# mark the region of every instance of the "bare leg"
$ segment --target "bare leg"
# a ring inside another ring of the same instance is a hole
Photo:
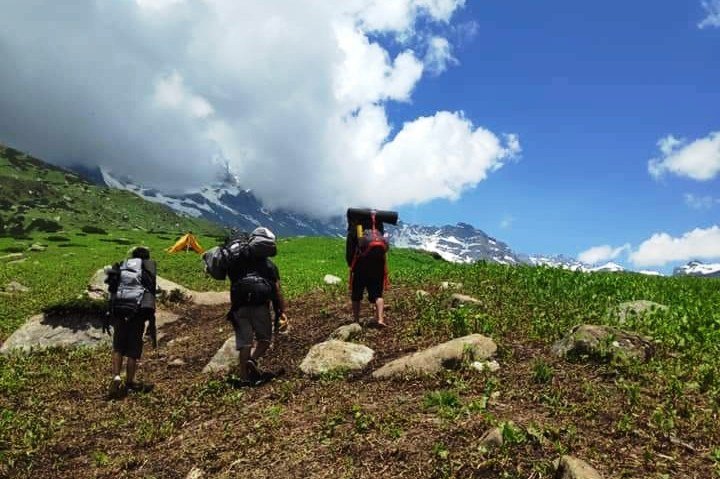
[[[113,377],[119,376],[122,368],[123,358],[122,354],[113,350],[112,357],[112,373]]]
[[[353,318],[355,322],[359,322],[360,313],[361,303],[360,301],[352,301],[352,306]]]
[[[384,316],[384,302],[383,298],[378,298],[375,303],[375,318],[378,324],[383,325],[385,325]]]
[[[239,355],[238,374],[240,378],[244,380],[248,379],[247,361],[250,359],[251,353],[251,346],[245,346],[238,351]]]
[[[126,372],[126,383],[130,384],[134,382],[134,380],[137,368],[137,360],[133,358],[128,357],[127,361]]]
[[[270,345],[270,341],[262,340],[264,341],[258,341],[250,356],[251,359],[256,360],[263,356],[266,352]]]

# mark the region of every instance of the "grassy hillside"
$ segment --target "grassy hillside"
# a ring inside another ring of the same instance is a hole
[[[219,234],[219,228],[209,222],[181,216],[164,206],[151,203],[129,192],[99,187],[89,183],[74,173],[55,167],[10,148],[0,145],[0,236],[24,237],[39,233],[56,233],[63,230],[72,231],[93,228],[104,230],[150,231],[175,233],[188,230]]]

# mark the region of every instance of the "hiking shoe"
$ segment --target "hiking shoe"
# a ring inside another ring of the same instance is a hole
[[[251,387],[255,385],[254,382],[247,379],[243,379],[236,377],[232,376],[227,378],[226,381],[230,386],[234,388],[238,388]]]
[[[253,381],[257,378],[261,376],[261,373],[257,366],[257,364],[256,360],[250,359],[247,362],[247,373],[249,381]]]
[[[122,384],[122,380],[118,375],[111,380],[108,390],[108,399],[116,399],[121,397],[123,391]]]
[[[154,385],[150,384],[146,384],[141,382],[131,382],[126,385],[128,392],[141,393],[149,393],[154,389]]]

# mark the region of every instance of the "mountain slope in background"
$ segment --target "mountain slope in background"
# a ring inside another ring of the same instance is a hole
[[[17,236],[27,235],[35,231],[51,233],[67,229],[97,228],[104,229],[130,229],[178,232],[191,230],[216,235],[222,234],[221,228],[203,219],[186,217],[165,206],[150,203],[129,192],[95,185],[75,173],[48,164],[14,149],[0,145],[0,235]]]
[[[720,278],[720,263],[708,264],[697,261],[691,261],[685,265],[675,268],[673,272],[673,276],[696,276],[705,277]]]

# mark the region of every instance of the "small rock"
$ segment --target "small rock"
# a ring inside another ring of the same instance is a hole
[[[345,325],[338,328],[330,335],[329,339],[336,339],[342,341],[347,341],[357,336],[362,332],[362,326],[358,323],[350,323],[352,324]]]
[[[8,261],[12,261],[20,259],[24,257],[23,253],[11,253],[6,255],[0,256],[0,260]]]
[[[324,277],[324,281],[326,284],[333,285],[338,284],[342,282],[341,278],[338,277],[330,274],[326,274]]]
[[[205,475],[203,470],[196,467],[193,467],[189,472],[186,477],[185,479],[204,479]]]
[[[498,362],[494,360],[489,361],[475,361],[469,366],[479,372],[487,371],[494,372],[498,371],[501,368]]]
[[[352,343],[335,340],[330,340],[325,342],[314,345],[300,364],[300,369],[306,374],[310,376],[318,376],[324,373],[335,371],[352,370],[358,370],[363,368],[374,358],[374,351],[366,346]]]
[[[574,457],[565,455],[561,457],[558,463],[554,479],[602,479],[602,477],[597,471],[584,461]]]
[[[188,336],[183,336],[170,340],[167,344],[168,346],[172,346],[172,345],[181,343],[185,342],[190,339]]]
[[[417,290],[415,293],[415,294],[417,298],[421,298],[430,296],[430,293],[424,290]]]
[[[12,281],[5,286],[4,290],[9,293],[22,293],[29,292],[30,290],[31,289],[15,281]]]
[[[501,428],[496,427],[487,431],[482,437],[479,442],[479,445],[487,449],[490,449],[494,447],[501,447],[503,444],[503,438]]]
[[[441,283],[441,288],[446,290],[451,289],[461,289],[463,285],[464,284],[460,283],[445,281]]]
[[[186,363],[185,361],[180,358],[176,358],[171,361],[167,364],[171,367],[180,367],[185,365]]]
[[[452,302],[454,306],[466,304],[471,304],[469,305],[477,304],[481,304],[481,301],[477,299],[467,295],[456,293],[454,293],[451,298],[452,298]]]
[[[45,251],[47,247],[36,243],[34,244],[32,244],[29,248],[28,247],[29,251],[38,252]]]
[[[26,259],[28,258],[24,257],[23,258],[11,261],[10,261],[6,264],[19,264],[24,262],[28,260]]]
[[[225,371],[237,364],[238,358],[238,353],[235,347],[235,336],[231,335],[216,353],[210,361],[201,372],[206,373],[220,371]]]

